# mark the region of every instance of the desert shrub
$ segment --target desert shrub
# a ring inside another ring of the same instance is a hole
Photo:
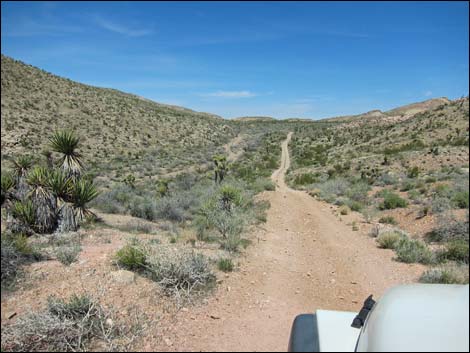
[[[451,241],[446,244],[445,257],[450,260],[462,262],[469,264],[469,242],[463,239],[456,239]]]
[[[187,220],[192,218],[190,210],[193,206],[197,204],[198,202],[193,194],[189,193],[182,193],[174,195],[168,196],[159,199],[155,201],[155,215],[156,219],[161,219],[173,221],[178,222],[183,222]]]
[[[37,247],[30,244],[28,237],[23,234],[1,234],[1,282],[2,286],[8,286],[18,275],[21,265],[29,262],[43,259],[44,255]]]
[[[383,210],[390,209],[401,208],[405,208],[408,206],[408,202],[395,193],[390,191],[388,191],[384,194],[383,198],[384,198],[383,202],[379,205],[379,208]]]
[[[198,254],[192,251],[184,250],[174,251],[168,248],[164,249],[160,248],[157,252],[149,256],[146,274],[153,280],[159,283],[164,289],[166,293],[176,296],[178,298],[187,297],[193,293],[208,287],[215,281],[215,276],[211,270],[209,262],[202,254]]]
[[[305,185],[312,184],[318,181],[315,175],[314,175],[310,173],[306,173],[302,174],[296,175],[293,181],[294,185]]]
[[[147,255],[139,243],[132,243],[125,245],[122,249],[118,250],[115,256],[115,260],[117,265],[129,270],[134,271],[139,271],[144,269],[147,262]]]
[[[3,286],[11,282],[11,280],[15,278],[18,272],[20,265],[22,262],[22,257],[11,241],[8,241],[5,236],[2,235],[1,240],[1,282]]]
[[[320,197],[326,201],[331,203],[341,196],[345,196],[350,187],[350,183],[346,179],[340,178],[330,179],[323,183],[315,184],[315,187],[320,190]]]
[[[452,207],[450,200],[446,197],[434,195],[434,196],[431,200],[431,206],[430,204],[431,211],[435,214],[441,213],[450,210]]]
[[[350,212],[351,211],[349,207],[345,205],[344,205],[339,208],[339,211],[342,216],[343,215],[348,215]]]
[[[229,258],[222,258],[218,260],[217,265],[217,266],[220,271],[227,272],[232,272],[234,268],[234,266],[233,261]]]
[[[150,223],[144,221],[136,220],[131,220],[119,228],[120,229],[124,231],[130,232],[145,233],[152,233],[154,230],[154,226]]]
[[[87,296],[79,296],[73,295],[69,301],[49,297],[47,310],[37,313],[31,313],[19,318],[13,324],[2,326],[2,351],[50,351],[61,352],[86,351],[94,338],[109,342],[118,329],[109,324],[109,316],[98,303]]]
[[[412,190],[416,188],[416,182],[412,180],[408,180],[407,178],[402,184],[400,188],[400,191],[404,192]]]
[[[378,179],[377,181],[377,185],[394,185],[398,183],[398,177],[395,175],[391,173],[383,173]]]
[[[94,200],[90,202],[90,206],[94,207],[106,213],[123,214],[127,212],[131,203],[137,192],[129,186],[120,184],[114,187],[110,190],[105,192],[100,193]]]
[[[396,243],[395,248],[397,259],[402,262],[409,263],[416,263],[429,264],[433,262],[434,258],[433,254],[423,241],[406,238],[402,238]]]
[[[81,251],[81,247],[77,244],[73,244],[75,245],[65,245],[57,247],[54,252],[57,259],[59,261],[63,264],[67,266],[71,264],[77,260]]]
[[[244,241],[241,237],[241,236],[237,231],[236,233],[232,233],[228,234],[226,238],[225,238],[220,241],[221,247],[223,249],[229,252],[238,252],[241,245],[242,246],[244,242]]]
[[[416,166],[413,167],[408,169],[407,172],[407,176],[410,178],[416,178],[418,177],[420,172],[418,167]]]
[[[378,235],[376,239],[377,242],[380,248],[389,249],[395,249],[397,246],[399,241],[405,237],[406,236],[402,233],[397,231],[392,230],[390,231],[386,231]]]
[[[455,192],[452,198],[452,201],[455,206],[461,209],[469,208],[469,191],[467,190],[465,191],[459,191]]]
[[[469,277],[468,266],[447,264],[437,267],[426,270],[420,278],[419,282],[425,283],[456,284],[469,284]]]
[[[445,213],[440,215],[437,221],[438,225],[428,236],[429,240],[438,242],[443,241],[447,241],[455,239],[464,239],[468,241],[469,237],[469,219],[468,212],[465,220],[458,220],[452,217],[453,216]]]
[[[255,192],[256,193],[264,191],[274,191],[275,189],[275,185],[270,179],[264,178],[259,178],[255,180],[255,181],[252,185],[252,187]]]
[[[212,194],[208,195],[206,200],[199,209],[195,222],[197,230],[198,239],[202,240],[208,238],[207,234],[214,231],[221,235],[224,241],[229,237],[234,238],[242,233],[246,225],[250,223],[255,219],[253,209],[253,203],[250,196],[242,193],[240,188],[230,185],[226,185],[216,190]]]
[[[149,198],[142,197],[137,195],[131,202],[129,206],[129,211],[132,216],[144,219],[151,221],[156,219],[157,217],[156,205],[156,201]]]
[[[346,204],[352,211],[359,212],[363,209],[364,205],[361,202],[347,199]]]
[[[398,223],[393,216],[383,216],[379,219],[379,223],[395,225]]]

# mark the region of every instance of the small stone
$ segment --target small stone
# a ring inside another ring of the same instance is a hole
[[[125,270],[120,270],[112,272],[111,271],[111,276],[114,280],[115,282],[129,285],[130,284],[134,283],[135,279],[135,275],[133,272]]]
[[[112,327],[114,323],[112,319],[108,318],[107,320],[106,318],[105,324],[106,322],[106,326],[111,327]]]
[[[164,338],[164,340],[167,346],[171,346],[173,345],[172,341],[168,338]]]
[[[210,315],[210,318],[213,319],[217,320],[221,318],[220,317],[215,315]]]

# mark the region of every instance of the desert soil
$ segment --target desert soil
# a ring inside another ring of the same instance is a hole
[[[304,192],[293,190],[286,186],[284,179],[290,163],[288,147],[292,132],[282,144],[282,159],[280,168],[271,176],[276,185],[276,191],[263,193],[262,197],[271,203],[265,228],[256,232],[255,241],[241,258],[238,271],[229,275],[220,283],[216,292],[203,305],[181,310],[166,328],[160,328],[159,336],[164,338],[158,342],[144,339],[140,348],[144,350],[189,351],[286,351],[292,322],[296,314],[313,312],[317,309],[359,311],[365,298],[370,294],[379,297],[389,288],[398,284],[416,282],[423,270],[421,265],[400,263],[393,260],[394,252],[377,248],[374,240],[365,234],[362,224],[359,231],[353,231],[351,226],[332,211],[332,207],[313,198]]]

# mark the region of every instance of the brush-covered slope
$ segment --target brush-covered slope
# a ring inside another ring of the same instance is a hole
[[[237,134],[229,122],[217,116],[193,111],[188,109],[161,104],[130,94],[111,89],[93,87],[56,76],[42,70],[2,55],[1,60],[1,141],[2,165],[7,164],[7,160],[20,154],[29,153],[39,158],[41,152],[48,150],[48,138],[56,129],[72,129],[81,139],[80,151],[89,166],[109,176],[119,177],[126,173],[133,173],[137,178],[182,169],[186,166],[202,164],[210,160],[212,154],[223,150],[223,145]]]

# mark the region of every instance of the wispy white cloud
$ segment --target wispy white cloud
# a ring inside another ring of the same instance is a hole
[[[114,22],[108,19],[106,19],[101,16],[94,16],[94,20],[97,25],[106,30],[123,35],[131,37],[138,37],[148,35],[154,33],[153,29],[147,28],[131,28],[126,25],[120,23]]]
[[[67,25],[56,23],[41,23],[31,19],[27,18],[22,18],[13,25],[13,23],[7,23],[4,25],[2,25],[2,36],[9,37],[21,37],[44,36],[62,36],[69,35],[72,33],[79,33],[83,32],[83,28],[76,26]]]
[[[242,90],[244,91],[218,91],[209,93],[201,94],[201,96],[210,97],[231,98],[251,98],[256,96],[258,95],[254,93],[247,90]]]
[[[433,92],[429,90],[425,92],[424,91],[424,96],[428,97],[432,96]]]

